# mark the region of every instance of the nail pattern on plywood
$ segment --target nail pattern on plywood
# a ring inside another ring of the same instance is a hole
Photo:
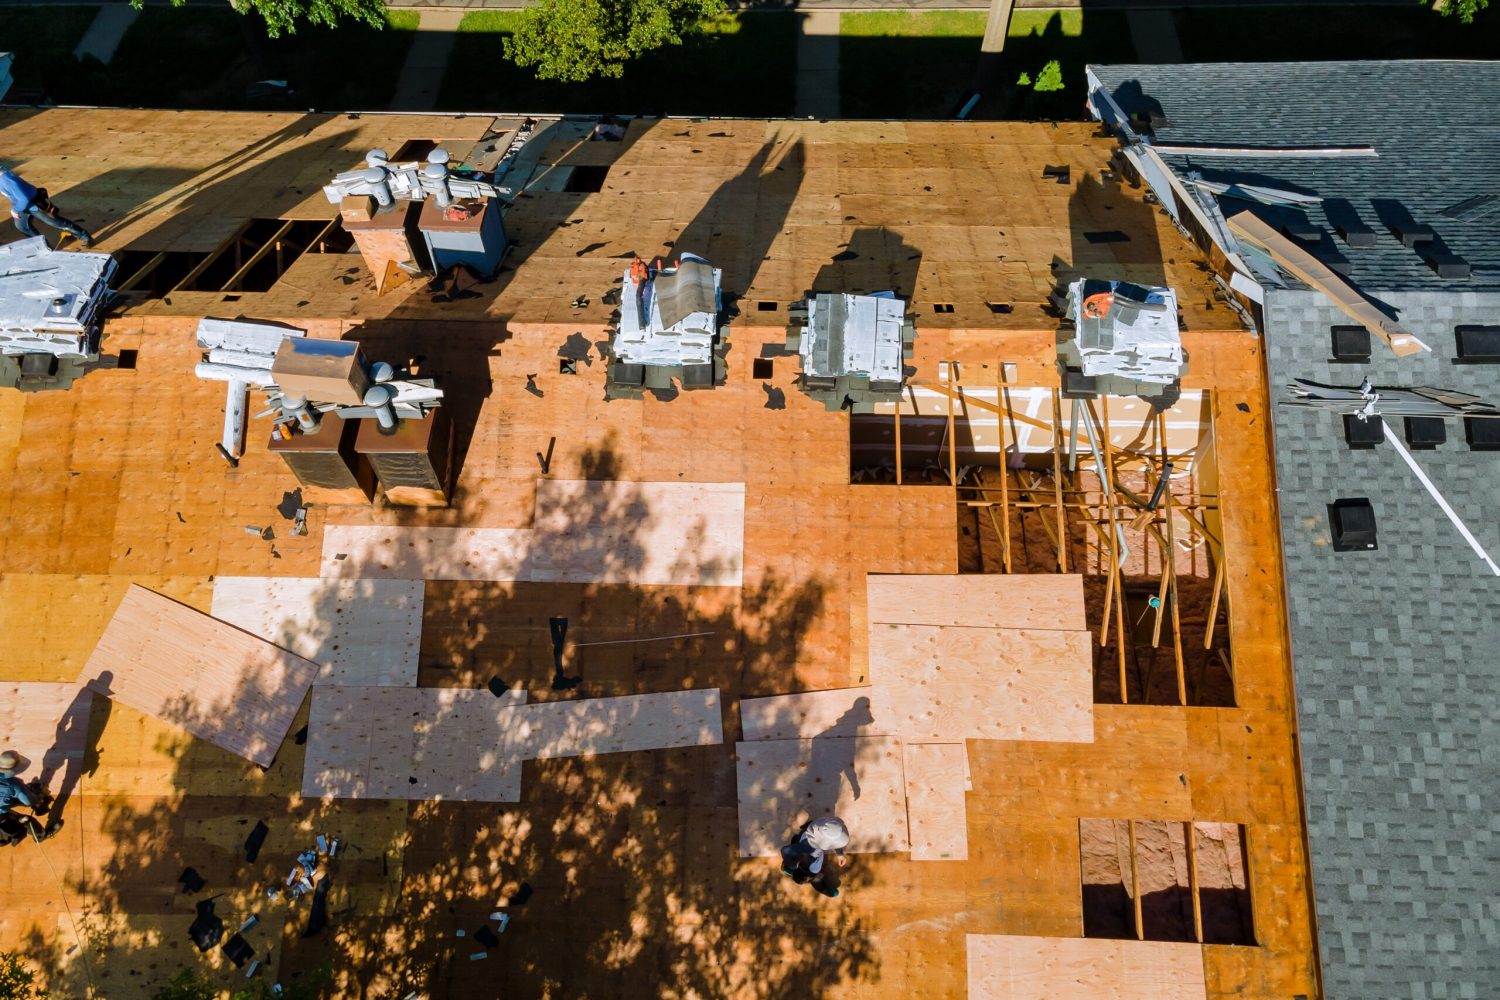
[[[327,579],[296,577],[219,577],[215,579],[211,614],[321,665],[314,684],[416,686],[425,588],[421,580],[379,579]]]
[[[850,853],[906,852],[909,848],[903,752],[901,741],[882,737],[861,738],[827,737],[808,740],[773,740],[736,743],[740,855],[745,857],[774,856],[808,820],[835,814],[845,821],[851,833]]]

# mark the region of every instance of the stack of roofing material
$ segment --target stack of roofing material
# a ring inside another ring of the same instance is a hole
[[[7,354],[50,354],[58,356],[85,356],[96,353],[102,312],[110,295],[108,285],[117,268],[110,254],[51,251],[43,237],[33,237],[0,247],[0,352]]]
[[[1068,370],[1078,376],[1068,388],[1082,392],[1140,396],[1147,399],[1166,397],[1166,406],[1177,399],[1176,389],[1187,366],[1178,327],[1176,294],[1171,288],[1139,286],[1125,282],[1081,279],[1069,285],[1069,313],[1074,325],[1074,337],[1059,345],[1059,358]]]
[[[803,368],[800,384],[807,393],[823,401],[829,409],[849,407],[858,413],[873,412],[875,401],[899,401],[904,382],[903,361],[911,356],[915,330],[905,315],[905,302],[888,292],[869,295],[823,293],[812,296],[806,301],[806,323],[788,336],[788,347],[798,350]]]
[[[723,307],[721,291],[722,271],[696,255],[684,253],[675,266],[647,270],[638,260],[625,272],[618,327],[612,340],[606,390],[609,397],[639,398],[645,389],[661,393],[672,389],[675,378],[683,389],[705,389],[723,383],[727,370],[724,360],[725,343],[719,329],[719,316]]]
[[[700,365],[713,363],[712,350],[717,334],[721,272],[700,258],[685,254],[676,269],[665,269],[644,281],[639,281],[627,270],[619,328],[613,346],[615,357],[624,363],[658,366]]]
[[[1045,575],[869,576],[870,668],[872,684],[866,688],[820,691],[741,701],[743,741],[737,745],[742,856],[770,855],[802,821],[834,811],[856,832],[855,851],[910,851],[913,860],[962,860],[968,857],[964,793],[971,788],[965,740],[982,739],[1093,742],[1091,636],[1086,630],[1081,576]],[[891,793],[905,809],[890,809]]]

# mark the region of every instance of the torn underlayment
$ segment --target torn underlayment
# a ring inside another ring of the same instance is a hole
[[[0,352],[7,354],[50,354],[58,356],[86,356],[97,352],[101,314],[110,294],[108,286],[117,266],[110,254],[50,250],[44,238],[35,237],[0,246]]]

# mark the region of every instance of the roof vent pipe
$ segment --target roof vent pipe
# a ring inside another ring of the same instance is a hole
[[[361,176],[368,186],[378,205],[382,208],[388,208],[395,202],[389,186],[387,169],[380,166],[372,166],[362,172]]]
[[[439,207],[446,207],[452,203],[453,199],[448,182],[449,173],[448,169],[449,155],[445,149],[433,149],[428,156],[428,162],[423,172],[426,182],[424,186],[432,192]]]
[[[308,404],[306,397],[300,396],[283,395],[280,404],[283,415],[295,418],[301,429],[305,433],[310,433],[318,429],[319,423],[319,416]]]
[[[384,383],[371,386],[366,392],[363,399],[364,405],[372,409],[381,430],[385,432],[394,432],[398,424],[398,419],[391,402],[396,393],[394,388]]]

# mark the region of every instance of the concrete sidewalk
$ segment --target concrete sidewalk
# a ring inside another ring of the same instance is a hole
[[[397,111],[421,111],[434,109],[460,23],[468,11],[445,7],[421,10],[417,32],[408,50],[390,107]]]
[[[140,12],[132,6],[109,5],[101,7],[93,21],[75,47],[73,55],[78,58],[90,56],[105,64],[109,63],[128,30],[138,17]]]
[[[828,119],[838,118],[840,109],[839,42],[841,15],[838,11],[819,10],[798,15],[799,26],[794,111],[795,116]]]

